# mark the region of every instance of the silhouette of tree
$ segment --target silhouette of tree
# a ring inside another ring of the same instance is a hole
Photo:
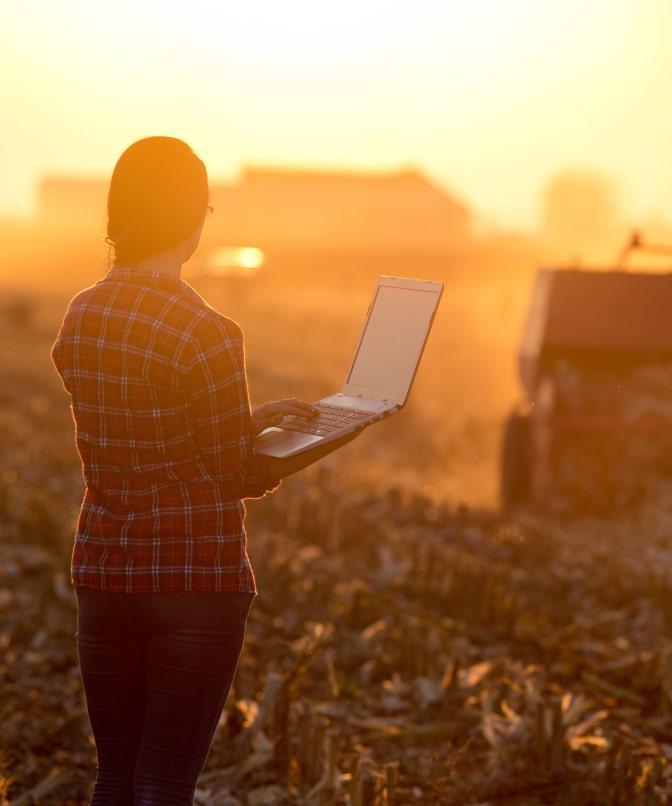
[[[551,252],[554,259],[571,260],[575,262],[594,261],[605,263],[612,261],[627,230],[616,183],[612,178],[589,170],[568,170],[551,179],[543,192],[541,207],[541,234],[545,249]]]

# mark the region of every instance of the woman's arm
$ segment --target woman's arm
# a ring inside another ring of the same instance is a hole
[[[313,448],[302,451],[298,455],[285,458],[278,458],[265,456],[261,457],[267,466],[271,476],[278,479],[284,478],[303,469],[355,439],[355,437],[362,433],[362,430],[358,430],[334,440],[326,440],[319,443]]]

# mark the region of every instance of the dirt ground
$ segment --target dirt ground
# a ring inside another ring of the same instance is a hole
[[[661,503],[615,518],[551,518],[531,510],[505,515],[497,510],[497,459],[503,418],[518,395],[515,350],[532,269],[516,251],[465,256],[277,255],[255,285],[205,284],[200,289],[213,305],[238,320],[246,332],[250,381],[254,401],[290,395],[315,399],[339,385],[378,273],[443,279],[447,288],[407,409],[312,468],[285,481],[278,493],[249,506],[250,550],[260,586],[238,675],[197,793],[197,803],[212,806],[307,804],[409,805],[664,804],[672,797],[672,659],[669,562],[672,555],[672,515]],[[78,673],[74,640],[74,601],[68,578],[69,550],[82,485],[66,398],[49,364],[48,351],[67,297],[101,272],[80,267],[55,287],[13,284],[7,292],[0,325],[3,347],[0,423],[0,676],[0,803],[84,805],[95,773],[95,760]]]

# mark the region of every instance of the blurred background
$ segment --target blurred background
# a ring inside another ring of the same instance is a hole
[[[477,505],[496,500],[496,460],[502,420],[520,393],[515,357],[535,270],[540,265],[611,267],[634,229],[657,242],[672,242],[672,117],[668,112],[672,73],[668,34],[672,27],[672,7],[664,0],[541,0],[420,0],[412,5],[344,0],[333,7],[295,0],[222,4],[196,0],[187,7],[171,2],[21,2],[6,0],[1,8],[0,43],[4,119],[0,150],[0,283],[15,318],[27,304],[45,333],[55,333],[67,297],[102,276],[110,260],[104,238],[107,179],[120,153],[138,137],[165,133],[185,139],[207,163],[215,214],[185,275],[211,303],[245,326],[253,401],[292,394],[314,398],[339,386],[376,277],[382,273],[444,280],[447,288],[407,412],[370,432],[347,449],[349,457],[361,453],[369,473],[417,485],[435,495]]]

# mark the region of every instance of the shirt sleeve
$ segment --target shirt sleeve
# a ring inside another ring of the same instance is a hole
[[[252,421],[245,362],[243,336],[238,326],[228,320],[225,326],[222,322],[209,320],[200,325],[196,342],[197,346],[188,373],[188,391],[198,453],[209,474],[230,488],[232,497],[241,498],[260,497],[279,486],[280,481],[272,477],[262,459],[254,454]]]

